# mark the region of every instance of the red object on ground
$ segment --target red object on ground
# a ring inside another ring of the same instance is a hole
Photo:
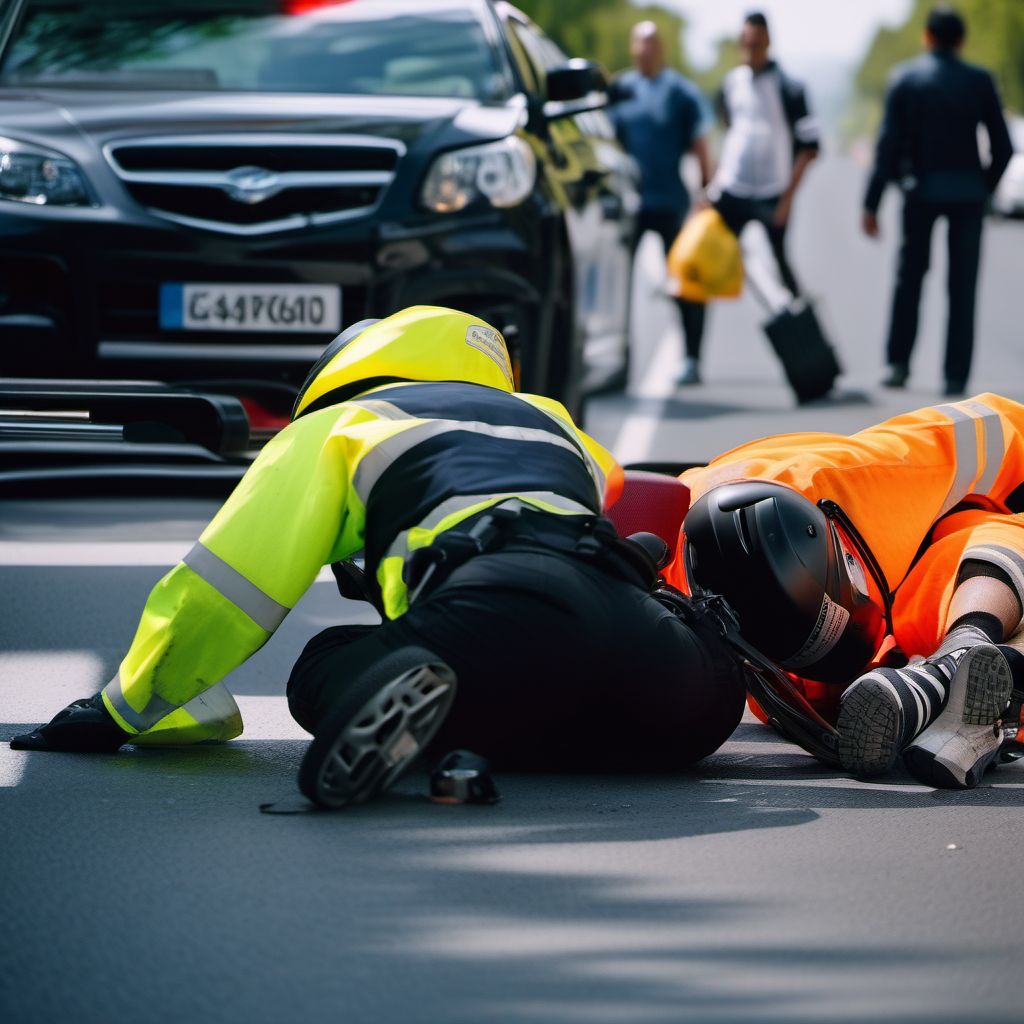
[[[618,499],[607,511],[608,518],[612,521],[620,535],[624,537],[637,532],[649,532],[661,537],[668,545],[674,557],[683,520],[689,508],[690,493],[688,487],[677,477],[647,471],[626,469],[624,475],[623,489]]]
[[[275,412],[250,396],[242,395],[239,399],[247,415],[251,430],[262,431],[279,431],[290,423],[290,416],[286,413]]]

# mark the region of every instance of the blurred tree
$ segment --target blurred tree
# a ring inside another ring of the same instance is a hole
[[[709,97],[713,97],[717,92],[726,74],[741,63],[738,36],[722,37],[716,42],[717,50],[715,62],[709,67],[696,71],[693,76],[694,80],[698,85]]]
[[[955,5],[967,22],[967,36],[963,52],[965,59],[988,68],[997,78],[1005,106],[1014,111],[1024,114],[1024,2],[1020,0],[960,0]],[[921,52],[924,23],[934,0],[916,0],[906,23],[896,29],[882,28],[878,30],[856,74],[854,92],[845,127],[847,136],[870,134],[877,128],[887,83],[894,65]]]
[[[658,6],[636,6],[625,0],[516,0],[515,5],[533,20],[571,57],[584,57],[599,61],[611,74],[630,67],[629,38],[631,27],[641,20],[651,20],[657,24],[664,42],[668,64],[686,74],[692,73],[684,54],[682,36],[685,26],[684,19]]]

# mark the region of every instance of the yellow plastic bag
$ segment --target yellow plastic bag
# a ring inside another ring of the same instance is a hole
[[[706,302],[715,298],[732,298],[740,295],[743,283],[743,263],[738,239],[714,208],[708,207],[687,218],[668,255],[668,270],[676,285],[676,295],[691,302]]]

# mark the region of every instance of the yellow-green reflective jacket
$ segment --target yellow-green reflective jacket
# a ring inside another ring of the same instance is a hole
[[[606,451],[577,429],[561,404],[541,397],[513,394],[499,387],[459,380],[389,384],[299,417],[266,446],[189,554],[158,583],[147,601],[135,638],[116,678],[103,690],[107,706],[121,725],[133,733],[142,732],[225,676],[264,644],[326,565],[364,550],[368,572],[375,574],[387,617],[399,617],[409,606],[402,570],[408,554],[483,509],[510,499],[559,515],[593,514],[601,509],[607,486],[616,487],[622,474]]]

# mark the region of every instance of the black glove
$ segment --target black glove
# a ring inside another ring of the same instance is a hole
[[[10,743],[11,749],[20,750],[78,752],[114,752],[132,736],[119,727],[104,705],[100,693],[92,697],[76,700],[62,710],[48,723],[27,734],[14,737]]]
[[[731,645],[728,639],[736,624],[735,615],[722,598],[691,597],[663,582],[652,590],[652,596],[661,604],[673,612],[696,636],[701,643],[709,660],[713,677],[724,684],[746,689],[749,676],[746,662]]]

